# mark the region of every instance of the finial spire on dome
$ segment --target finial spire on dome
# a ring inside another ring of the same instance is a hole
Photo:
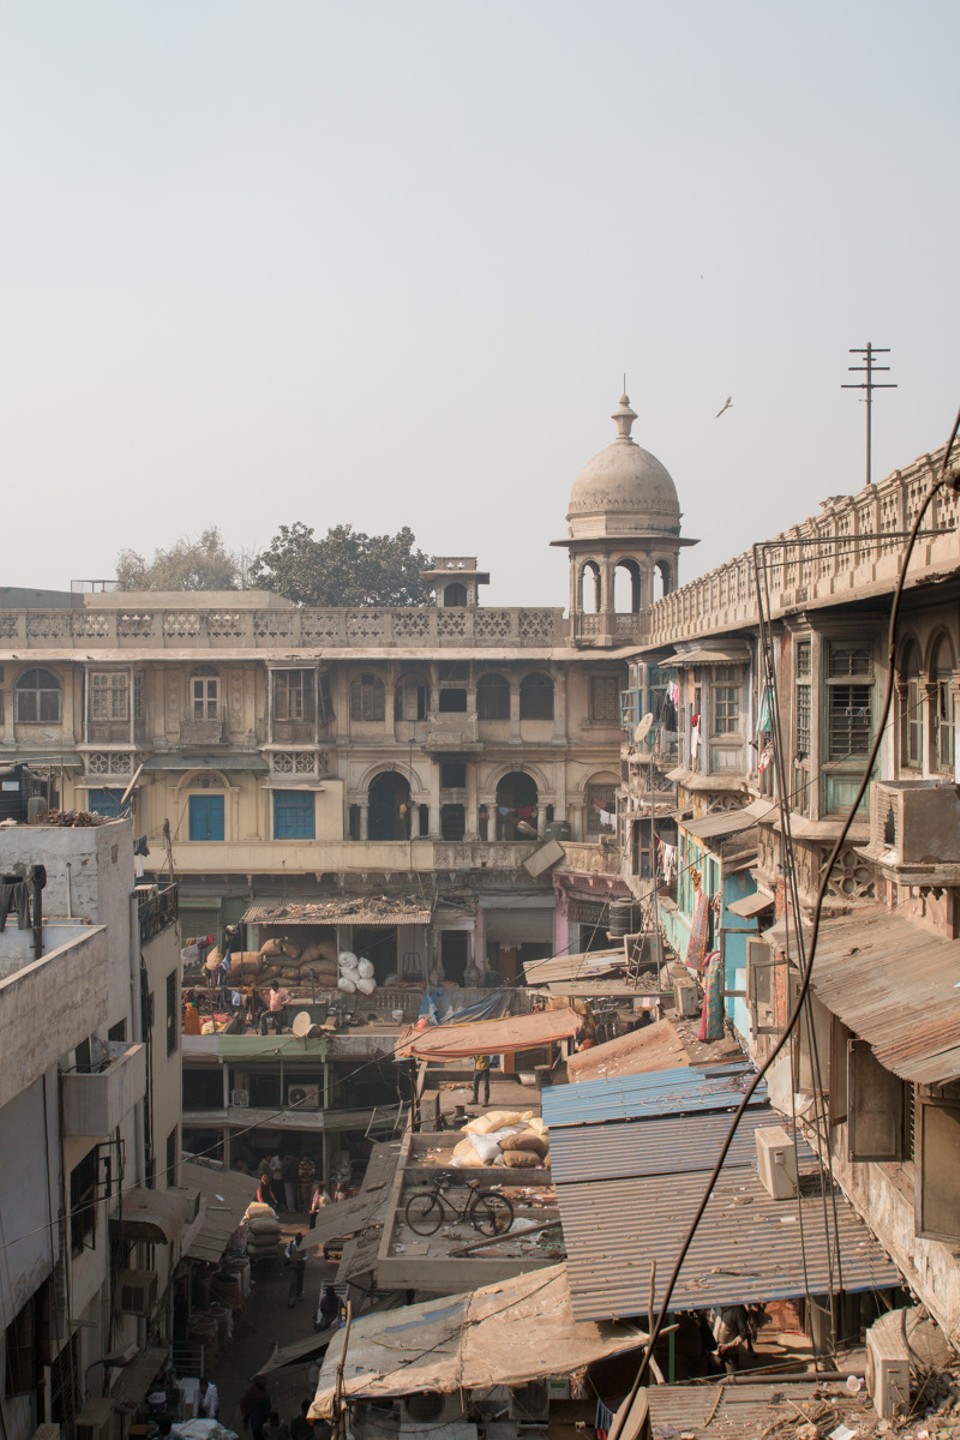
[[[637,418],[636,412],[631,408],[627,393],[622,393],[617,409],[612,413],[611,417],[615,422],[618,432],[618,438],[633,444],[631,433],[632,424]]]

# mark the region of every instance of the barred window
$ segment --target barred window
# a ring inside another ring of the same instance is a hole
[[[125,672],[109,671],[107,672],[93,672],[90,676],[90,718],[95,721],[125,721],[129,719],[129,675]]]
[[[796,688],[795,713],[795,747],[797,754],[806,757],[810,753],[812,741],[811,716],[811,687],[809,683],[797,683]]]
[[[510,686],[505,677],[499,674],[486,674],[478,680],[476,690],[477,712],[479,719],[485,721],[510,720]]]
[[[591,678],[591,719],[600,722],[619,724],[620,720],[619,705],[619,683],[615,677],[596,676]]]
[[[191,708],[192,718],[198,721],[219,719],[220,697],[220,682],[218,676],[199,672],[191,676]]]
[[[828,759],[835,760],[866,754],[870,745],[872,726],[872,686],[860,684],[835,684],[828,688]]]

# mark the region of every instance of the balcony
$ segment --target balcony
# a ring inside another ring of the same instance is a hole
[[[69,1071],[62,1076],[62,1121],[64,1136],[103,1140],[113,1135],[123,1119],[144,1096],[146,1083],[146,1050],[143,1044],[128,1045],[123,1042],[106,1042],[104,1057],[97,1069],[88,1071]]]
[[[205,718],[195,718],[191,715],[185,715],[181,718],[180,731],[180,742],[182,747],[199,747],[204,748],[211,745],[222,745],[225,741],[225,727],[223,717]]]
[[[423,744],[427,750],[457,752],[476,748],[479,743],[477,714],[455,713],[430,714]]]
[[[164,887],[156,885],[138,885],[135,889],[138,906],[139,934],[141,944],[145,944],[178,920],[178,887],[175,883]]]
[[[620,876],[622,864],[619,850],[615,844],[599,840],[595,843],[562,841],[566,859],[561,864],[562,869],[583,874],[594,874],[612,876]]]

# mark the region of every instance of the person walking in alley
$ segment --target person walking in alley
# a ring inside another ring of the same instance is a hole
[[[318,1213],[331,1202],[325,1184],[322,1180],[318,1180],[313,1188],[309,1209],[309,1227],[312,1231],[315,1227]]]
[[[283,1184],[285,1205],[288,1212],[299,1211],[299,1161],[295,1155],[289,1153],[282,1157],[281,1175]]]
[[[290,1282],[288,1296],[288,1308],[293,1308],[296,1301],[303,1297],[307,1258],[306,1253],[300,1248],[303,1237],[299,1231],[285,1248],[285,1260],[290,1269]]]
[[[219,1397],[217,1386],[205,1376],[201,1376],[194,1399],[193,1414],[195,1418],[214,1419],[219,1419]]]
[[[249,1428],[254,1440],[264,1440],[264,1428],[271,1414],[272,1404],[263,1376],[257,1376],[241,1397],[239,1404],[244,1429]]]
[[[479,1103],[479,1092],[482,1081],[484,1091],[483,1106],[489,1106],[490,1100],[490,1077],[491,1059],[490,1055],[479,1054],[474,1057],[473,1066],[473,1104]]]

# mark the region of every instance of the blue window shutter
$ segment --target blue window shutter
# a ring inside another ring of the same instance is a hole
[[[119,790],[107,788],[99,788],[88,791],[87,805],[88,811],[109,818],[116,818],[121,815],[120,802],[123,792]],[[123,813],[128,813],[129,806],[125,808]]]
[[[224,797],[220,795],[190,795],[189,800],[189,837],[191,841],[223,841],[225,836],[224,813]]]
[[[315,797],[312,791],[277,790],[273,792],[274,839],[315,839]]]

